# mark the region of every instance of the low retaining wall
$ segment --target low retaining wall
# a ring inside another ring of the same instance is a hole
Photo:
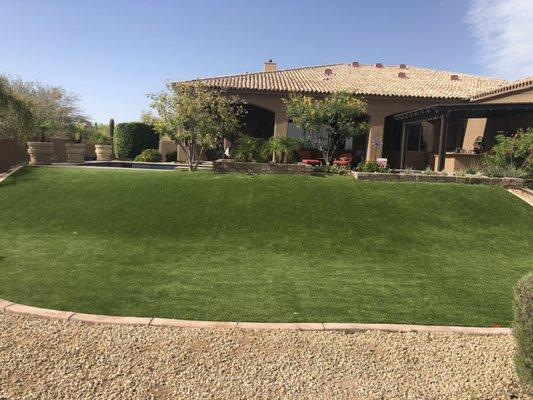
[[[313,172],[313,168],[309,165],[300,163],[294,164],[263,163],[251,162],[237,162],[233,160],[217,160],[213,162],[213,171],[216,173],[227,173],[231,172],[252,173],[291,174],[310,174]]]
[[[451,176],[439,175],[417,174],[383,173],[361,172],[354,171],[352,174],[357,180],[364,181],[377,181],[400,182],[420,182],[443,183],[479,184],[492,185],[496,185],[513,188],[520,188],[530,181],[519,178],[497,178],[481,176]]]

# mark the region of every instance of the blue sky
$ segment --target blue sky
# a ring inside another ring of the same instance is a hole
[[[103,122],[112,117],[118,122],[138,119],[142,110],[149,110],[146,94],[162,89],[164,81],[257,71],[261,70],[263,61],[272,58],[282,68],[356,61],[367,63],[406,64],[513,79],[533,74],[533,31],[533,0],[470,0],[338,1],[290,0],[248,1],[92,0],[0,0],[0,25],[8,40],[0,40],[0,72],[63,87],[81,95],[81,106],[93,120]]]

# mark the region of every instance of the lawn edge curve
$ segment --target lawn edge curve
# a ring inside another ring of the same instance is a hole
[[[0,298],[0,309],[3,314],[14,314],[61,320],[68,322],[72,321],[95,324],[128,325],[182,328],[195,329],[230,329],[253,330],[284,330],[307,331],[333,331],[352,332],[375,331],[398,332],[439,333],[447,333],[481,335],[512,335],[512,329],[503,327],[477,327],[397,324],[361,323],[333,323],[329,322],[303,323],[289,323],[210,321],[185,320],[150,317],[139,317],[117,316],[79,313],[68,311],[63,311],[23,305],[8,301]]]

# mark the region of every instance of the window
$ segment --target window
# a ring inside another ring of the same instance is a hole
[[[419,123],[415,124],[410,124],[406,126],[407,133],[407,151],[412,151],[423,152],[427,151],[427,143],[424,138],[422,125]]]

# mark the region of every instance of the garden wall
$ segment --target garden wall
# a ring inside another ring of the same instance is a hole
[[[286,174],[286,173],[293,174],[311,174],[313,171],[312,166],[300,163],[296,164],[261,163],[253,162],[237,162],[233,160],[217,160],[213,162],[213,172],[218,173],[238,172],[245,173],[263,173]]]
[[[9,170],[13,166],[27,161],[28,157],[26,144],[22,143],[15,139],[0,139],[0,173]]]
[[[481,176],[454,176],[440,175],[418,174],[381,173],[361,172],[354,172],[351,173],[357,180],[364,181],[377,181],[400,182],[421,182],[444,183],[480,184],[493,185],[498,185],[506,187],[522,187],[530,183],[529,180],[526,180],[518,178],[500,178]]]

